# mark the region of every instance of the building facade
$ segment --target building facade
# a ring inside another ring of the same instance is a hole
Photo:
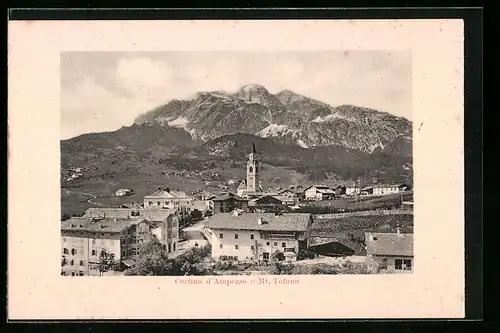
[[[373,195],[382,195],[395,194],[399,193],[404,192],[408,189],[408,186],[404,184],[390,184],[388,185],[378,185],[373,188]]]
[[[153,223],[158,227],[158,238],[160,242],[169,254],[176,255],[179,241],[179,231],[180,217],[178,211],[174,209],[148,208],[89,208],[85,213],[83,217],[92,218],[103,218],[126,219],[143,219]]]
[[[334,198],[335,196],[335,191],[331,190],[328,186],[324,185],[314,185],[307,188],[306,188],[304,192],[305,196],[305,200],[313,201],[320,200],[329,200]]]
[[[365,241],[367,254],[381,263],[383,267],[395,269],[398,272],[412,272],[414,268],[413,239],[413,233],[401,233],[399,230],[395,233],[373,233],[369,232],[365,233]]]
[[[358,186],[357,186],[350,185],[345,187],[345,194],[348,196],[355,196],[360,195],[361,191],[361,188]]]
[[[274,259],[279,260],[291,261],[296,260],[298,251],[308,248],[312,225],[312,218],[310,214],[303,214],[287,213],[280,215],[265,213],[244,213],[242,214],[221,214],[213,217],[206,226],[211,232],[212,257],[216,260],[256,261],[267,262]]]
[[[194,197],[190,197],[183,192],[177,191],[172,191],[168,188],[164,189],[160,188],[150,195],[144,197],[144,208],[155,208],[174,209],[180,212],[185,212],[190,213],[194,208]]]
[[[143,219],[137,218],[118,219],[110,218],[92,218],[80,217],[78,218],[71,218],[63,222],[61,228],[61,274],[67,276],[84,276],[101,275],[99,268],[101,251],[105,251],[114,255],[115,264],[112,270],[121,270],[127,268],[127,261],[132,264],[135,258],[139,255],[139,248],[149,234],[161,238],[161,230],[155,224]]]
[[[248,200],[241,197],[232,193],[227,193],[212,199],[213,205],[213,213],[216,214],[223,213],[227,213],[231,212],[236,209],[240,209],[244,211],[249,211]]]

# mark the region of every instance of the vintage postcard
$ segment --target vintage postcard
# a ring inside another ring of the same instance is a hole
[[[463,24],[461,20],[348,20],[344,21],[263,21],[9,22],[9,319],[187,319],[304,318],[460,318],[464,316],[463,58]]]

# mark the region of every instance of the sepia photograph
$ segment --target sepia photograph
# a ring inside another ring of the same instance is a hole
[[[61,52],[61,274],[66,276],[139,275],[258,275],[411,273],[413,268],[412,59],[410,51],[345,50],[282,52]]]
[[[393,20],[107,20],[9,21],[8,66],[9,81],[8,100],[8,316],[10,320],[114,320],[351,319],[460,318],[464,316],[465,282],[464,119],[464,23],[459,19]]]

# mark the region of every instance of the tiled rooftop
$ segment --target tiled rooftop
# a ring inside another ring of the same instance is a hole
[[[164,198],[177,199],[175,198],[181,199],[188,198],[188,197],[185,192],[170,190],[172,191],[168,191],[164,189],[158,189],[150,195],[144,197],[147,198]]]
[[[367,253],[374,255],[401,256],[413,256],[413,233],[370,233],[366,232],[365,235],[365,241],[367,248]],[[374,237],[372,239],[370,235]]]
[[[281,215],[276,215],[272,213],[246,213],[236,216],[231,213],[223,213],[212,216],[206,225],[207,228],[219,229],[242,230],[256,230],[279,231],[306,231],[310,220],[311,215],[307,213],[285,213]],[[261,225],[258,224],[258,219],[261,218],[266,222]]]
[[[61,223],[61,231],[82,231],[97,232],[116,233],[120,233],[134,225],[139,223],[145,220],[144,218],[133,218],[119,219],[111,218],[95,219],[84,217],[73,217]]]
[[[150,221],[163,221],[171,215],[176,213],[176,211],[172,209],[152,208],[90,208],[85,212],[84,217],[88,218],[95,217],[101,217],[123,219],[130,217],[133,218],[142,218],[146,219]],[[137,212],[140,214],[137,216],[132,216],[132,212]]]
[[[211,200],[213,201],[223,201],[227,200],[231,198],[234,198],[235,200],[242,201],[247,201],[247,200],[233,193],[227,193],[223,194],[220,195],[215,198]]]

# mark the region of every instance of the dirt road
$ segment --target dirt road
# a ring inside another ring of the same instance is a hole
[[[65,189],[66,193],[70,194],[74,194],[84,196],[90,197],[91,198],[87,200],[88,203],[99,206],[104,207],[109,207],[109,205],[107,205],[95,202],[93,200],[97,198],[95,195],[87,193],[82,192],[78,192],[72,191]]]

